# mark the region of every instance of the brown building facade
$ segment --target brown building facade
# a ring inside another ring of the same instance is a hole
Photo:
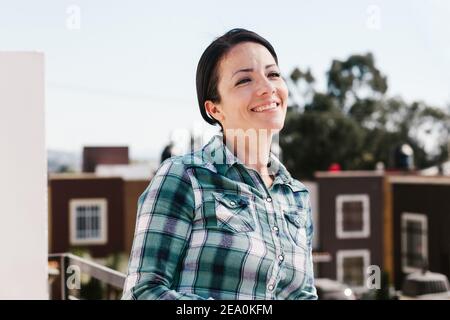
[[[431,271],[444,274],[450,279],[450,177],[426,177],[415,176],[411,177],[390,177],[392,189],[393,241],[395,280],[395,287],[400,289],[406,274],[415,271],[419,271],[424,267]]]
[[[112,254],[124,253],[128,254],[131,250],[135,224],[138,199],[150,181],[142,180],[124,180],[119,177],[98,177],[90,174],[72,175],[50,175],[49,184],[49,253],[56,253],[67,252],[76,249],[86,250],[94,257],[106,257]]]
[[[100,164],[129,164],[129,152],[128,147],[83,147],[83,172],[91,173],[95,172],[96,166]]]
[[[319,264],[317,277],[336,279],[351,286],[357,292],[366,292],[366,273],[369,267],[374,265],[383,270],[385,262],[384,255],[384,198],[384,178],[382,174],[371,172],[347,172],[318,172],[316,175],[319,193],[319,227],[320,231],[319,244],[319,251],[328,253],[331,258],[329,262]]]
[[[388,274],[390,283],[400,290],[405,276],[409,273],[424,269],[444,274],[450,279],[450,177],[428,177],[410,173],[345,172],[320,172],[316,174],[319,196],[319,225],[320,231],[318,251],[329,253],[332,261],[318,265],[318,277],[336,279],[362,292],[368,290],[367,280],[375,268]]]

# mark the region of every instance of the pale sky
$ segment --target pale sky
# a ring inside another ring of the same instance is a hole
[[[214,38],[235,27],[249,28],[271,41],[277,52],[282,72],[286,75],[296,66],[303,68],[310,67],[318,82],[317,89],[323,89],[325,72],[333,59],[345,59],[351,54],[363,54],[370,51],[374,54],[377,65],[388,78],[389,89],[388,95],[401,95],[406,101],[421,100],[433,105],[444,107],[450,103],[450,1],[294,1],[290,0],[266,1],[104,1],[11,1],[0,0],[0,51],[28,50],[44,52],[46,63],[46,108],[47,148],[80,152],[83,145],[129,145],[132,158],[158,157],[173,131],[201,126],[213,129],[200,118],[196,99],[195,72],[200,54]]]

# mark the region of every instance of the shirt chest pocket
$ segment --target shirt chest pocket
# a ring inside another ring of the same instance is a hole
[[[292,240],[296,245],[306,249],[307,247],[307,237],[306,226],[307,214],[305,209],[301,207],[292,207],[287,209],[283,209],[283,215],[285,219],[287,228],[288,234]]]
[[[252,212],[250,199],[245,196],[233,194],[227,194],[213,193],[216,223],[217,228],[234,233],[250,232],[255,230],[255,221]]]

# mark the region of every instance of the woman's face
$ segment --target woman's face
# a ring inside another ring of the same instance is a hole
[[[220,121],[224,130],[231,129],[242,129],[246,131],[250,129],[270,129],[277,132],[283,128],[287,107],[288,89],[281,76],[278,66],[269,51],[262,45],[251,42],[244,42],[235,46],[221,59],[218,69],[218,91],[221,98],[221,102],[215,104],[210,101],[206,102],[207,111]]]

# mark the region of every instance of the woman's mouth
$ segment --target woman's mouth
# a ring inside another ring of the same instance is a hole
[[[272,103],[265,105],[252,108],[251,111],[256,112],[272,112],[276,110],[277,110],[281,103],[273,102]]]

